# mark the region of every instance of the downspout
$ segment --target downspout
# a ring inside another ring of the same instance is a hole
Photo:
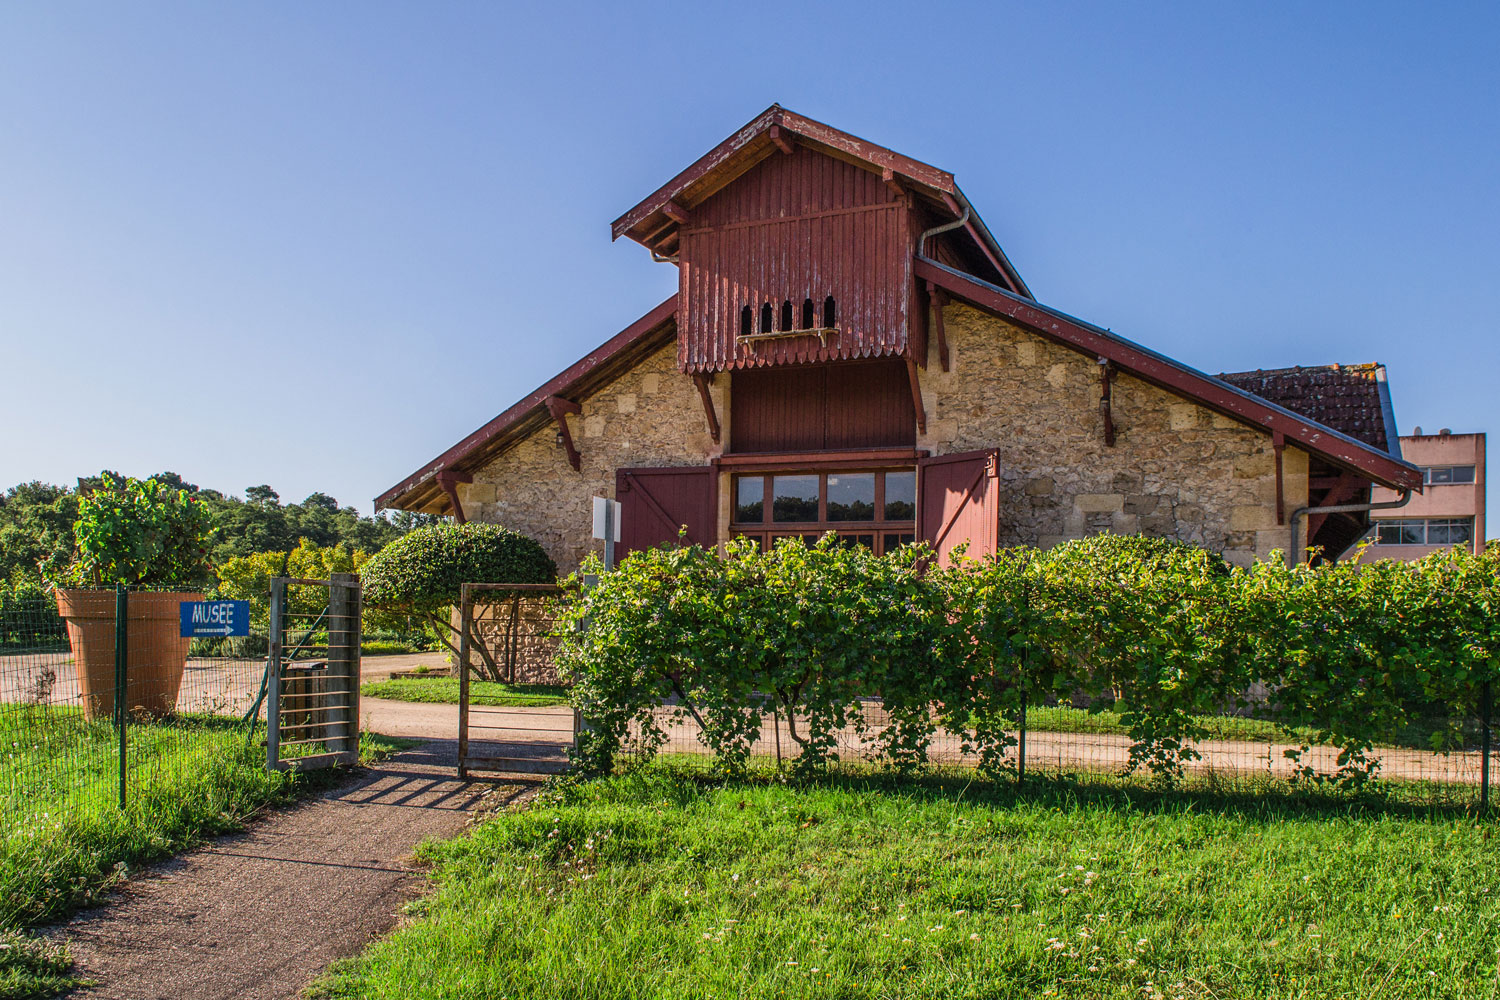
[[[965,225],[970,217],[970,207],[965,203],[962,215],[954,221],[926,230],[920,234],[916,255],[918,259],[928,260],[925,254],[925,243],[928,237],[957,229]]]
[[[1290,546],[1288,557],[1289,565],[1296,565],[1304,561],[1298,545],[1298,528],[1300,519],[1310,513],[1328,514],[1365,512],[1399,508],[1405,506],[1411,498],[1412,490],[1408,488],[1403,490],[1400,498],[1394,501],[1374,503],[1333,505],[1324,507],[1318,506],[1305,506],[1297,509],[1292,513],[1290,525]]]

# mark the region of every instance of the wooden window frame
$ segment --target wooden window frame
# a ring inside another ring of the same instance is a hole
[[[888,473],[916,472],[915,465],[884,465],[848,468],[777,468],[736,471],[731,478],[729,536],[734,537],[755,537],[764,549],[769,546],[774,538],[797,536],[821,536],[831,531],[842,537],[873,535],[872,552],[885,555],[885,535],[917,537],[916,516],[908,520],[885,519],[885,480]],[[829,475],[856,474],[874,474],[874,505],[876,517],[865,521],[829,521],[827,514]],[[779,476],[818,476],[818,521],[774,521],[774,477]],[[740,482],[744,479],[760,479],[762,483],[762,519],[757,522],[736,520]]]

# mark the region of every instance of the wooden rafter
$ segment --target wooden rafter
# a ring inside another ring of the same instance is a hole
[[[1307,516],[1306,529],[1306,547],[1312,547],[1319,531],[1329,515],[1325,513],[1318,513],[1317,508],[1335,506],[1351,502],[1360,488],[1369,485],[1369,481],[1352,473],[1346,473],[1340,475],[1337,482]]]
[[[920,387],[919,376],[916,361],[909,352],[904,357],[910,386],[919,434],[926,434],[926,416]]]
[[[713,373],[694,373],[692,377],[701,399],[712,440],[716,444],[720,443],[721,435],[720,423],[717,417],[709,387],[714,379]]]
[[[437,483],[447,497],[453,510],[455,521],[460,524],[466,523],[466,517],[457,488],[460,483],[471,483],[473,479],[472,474],[448,470],[437,472],[435,478]]]
[[[1279,430],[1272,433],[1272,443],[1274,455],[1275,473],[1275,496],[1277,525],[1285,525],[1284,480],[1284,456],[1285,436]]]
[[[909,206],[912,202],[912,196],[909,190],[902,182],[898,174],[890,166],[882,169],[882,181],[891,192],[895,200]]]
[[[545,405],[558,427],[559,442],[565,451],[570,464],[577,471],[581,471],[581,456],[574,443],[566,418],[567,414],[581,414],[582,410],[578,403],[554,395],[546,398]]]
[[[1115,375],[1113,367],[1108,359],[1101,357],[1098,360],[1101,384],[1100,409],[1103,423],[1104,441],[1106,447],[1114,447],[1116,440],[1116,435],[1112,412],[1112,385]]]
[[[948,301],[946,292],[929,280],[926,285],[931,304],[933,319],[933,331],[937,339],[941,369],[945,372],[950,371],[950,359],[948,343],[946,337],[943,309]]]
[[[769,136],[774,144],[785,154],[791,154],[794,150],[793,144],[779,124],[772,124],[768,131]]]

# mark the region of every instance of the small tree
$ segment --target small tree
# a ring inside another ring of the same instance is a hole
[[[447,523],[414,530],[382,549],[359,569],[367,606],[393,614],[419,616],[432,624],[439,640],[457,656],[459,635],[452,623],[452,608],[460,602],[463,583],[552,583],[556,578],[556,565],[535,540],[499,525],[479,523]],[[500,677],[498,667],[486,646],[472,632],[470,637],[494,680]]]
[[[212,583],[213,575],[206,556],[211,518],[206,508],[185,490],[173,488],[158,481],[109,476],[103,486],[80,498],[73,532],[76,546],[72,553],[56,555],[43,570],[54,587],[101,587],[117,585],[196,589]]]

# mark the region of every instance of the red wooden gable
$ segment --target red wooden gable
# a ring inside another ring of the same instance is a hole
[[[877,173],[799,145],[788,154],[772,154],[693,210],[679,235],[678,261],[680,269],[679,366],[689,373],[805,362],[900,356],[906,353],[913,292],[912,257],[916,235],[909,199],[899,198]]]

